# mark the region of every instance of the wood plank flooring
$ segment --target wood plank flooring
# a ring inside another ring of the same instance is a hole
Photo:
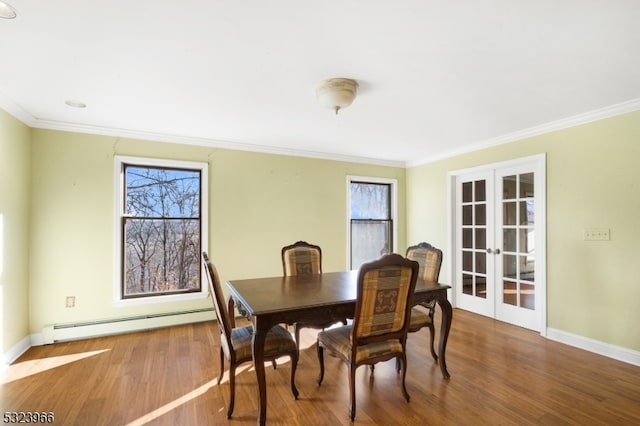
[[[357,410],[355,423],[368,425],[640,425],[640,368],[544,339],[536,333],[456,309],[447,350],[447,362],[451,378],[445,381],[427,351],[428,329],[409,335],[407,388],[411,396],[410,404],[403,400],[394,361],[378,364],[372,374],[366,366],[357,370]],[[5,372],[0,389],[1,411],[54,412],[56,425],[254,425],[257,417],[257,389],[255,375],[249,363],[238,369],[234,417],[228,421],[225,414],[229,396],[227,376],[217,386],[219,339],[215,323],[198,324],[31,348]],[[275,425],[330,425],[349,424],[347,369],[336,358],[326,357],[326,372],[322,387],[315,384],[318,372],[314,331],[304,329],[296,381],[301,396],[295,402],[289,390],[289,365],[283,357],[276,370],[267,365],[268,403],[267,423]]]

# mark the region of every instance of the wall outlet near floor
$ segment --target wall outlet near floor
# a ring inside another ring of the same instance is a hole
[[[66,302],[65,306],[68,308],[76,307],[75,306],[75,296],[67,296],[66,298]]]
[[[584,228],[583,237],[584,241],[610,241],[610,228]]]

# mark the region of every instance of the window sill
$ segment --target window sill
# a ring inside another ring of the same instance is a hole
[[[114,307],[120,307],[136,306],[154,304],[170,303],[204,299],[204,298],[208,297],[208,292],[204,291],[204,292],[171,295],[153,296],[143,297],[128,299],[119,299],[114,300]]]

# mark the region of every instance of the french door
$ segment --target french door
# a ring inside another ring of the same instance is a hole
[[[543,155],[464,171],[451,173],[454,200],[453,241],[454,252],[453,282],[455,302],[457,307],[537,331],[543,331],[545,327],[546,306],[545,193],[545,163]]]

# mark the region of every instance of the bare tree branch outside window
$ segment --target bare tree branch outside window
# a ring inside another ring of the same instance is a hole
[[[123,227],[123,293],[123,298],[200,291],[201,287],[200,277],[201,227],[201,174],[199,170],[163,168],[124,164],[125,185]]]

